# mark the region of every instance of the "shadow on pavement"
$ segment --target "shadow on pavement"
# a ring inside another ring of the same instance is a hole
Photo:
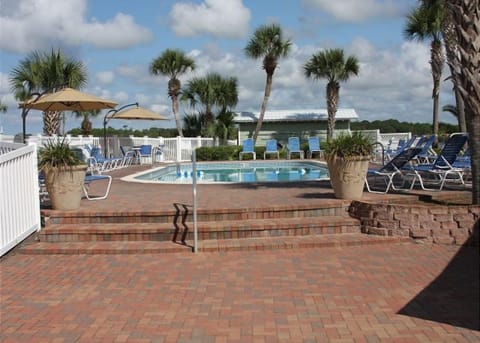
[[[445,269],[435,280],[418,294],[404,307],[398,313],[400,314],[443,323],[474,330],[480,330],[480,287],[479,256],[480,256],[478,243],[480,231],[480,219],[475,223],[474,233],[472,236],[458,252]]]

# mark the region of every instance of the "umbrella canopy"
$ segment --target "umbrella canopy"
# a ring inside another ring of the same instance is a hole
[[[71,88],[65,88],[57,92],[48,94],[47,94],[34,101],[24,103],[23,106],[27,108],[45,111],[85,111],[101,109],[113,109],[117,104],[115,102],[97,97]]]
[[[114,119],[137,120],[170,120],[166,117],[144,108],[136,106],[138,107],[127,110],[115,113],[111,115],[107,115],[106,120]]]

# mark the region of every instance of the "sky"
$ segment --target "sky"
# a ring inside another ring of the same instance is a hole
[[[88,70],[88,84],[82,91],[117,102],[121,106],[135,102],[144,107],[166,116],[172,120],[157,122],[111,120],[108,125],[117,128],[175,127],[169,98],[167,92],[168,78],[149,74],[149,64],[166,49],[179,49],[195,60],[196,69],[181,76],[180,80],[184,86],[192,77],[202,77],[211,72],[238,79],[239,102],[235,110],[259,112],[264,93],[266,75],[259,60],[248,58],[243,50],[256,29],[262,25],[276,23],[280,25],[286,38],[292,41],[290,56],[281,59],[274,75],[272,92],[268,105],[270,110],[317,109],[326,108],[326,81],[307,79],[304,75],[303,66],[313,54],[325,49],[340,48],[347,54],[357,56],[360,66],[360,74],[341,84],[339,108],[355,108],[361,120],[397,119],[401,121],[430,123],[432,119],[432,79],[430,71],[430,42],[420,43],[406,40],[403,33],[407,14],[418,4],[416,0],[178,0],[0,0],[0,101],[8,107],[7,113],[0,115],[0,126],[5,134],[22,133],[21,114],[17,101],[11,91],[9,80],[12,70],[33,51],[46,52],[59,49],[67,55],[83,62]],[[27,133],[42,133],[42,112],[31,110],[27,118]],[[439,105],[454,104],[450,81],[443,81]],[[66,130],[80,126],[80,121],[67,113]],[[455,123],[455,118],[451,114],[440,111],[440,121]],[[102,128],[102,115],[93,120],[94,127]],[[181,114],[192,112],[186,104],[180,104]],[[447,78],[449,73],[445,65],[443,80]]]

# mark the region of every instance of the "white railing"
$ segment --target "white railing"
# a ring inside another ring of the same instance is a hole
[[[41,229],[37,159],[37,152],[35,144],[28,145],[4,142],[0,142],[0,256],[2,256],[20,242],[33,232]]]
[[[218,144],[213,138],[191,137],[182,137],[166,138],[160,137],[156,138],[144,137],[117,137],[115,136],[106,138],[107,154],[108,157],[121,157],[122,153],[120,147],[123,146],[126,150],[145,144],[161,148],[163,155],[163,161],[170,162],[190,161],[193,150],[199,147],[210,146],[214,146]],[[72,146],[76,146],[80,147],[85,145],[98,146],[104,150],[104,141],[103,137],[95,137],[91,136],[87,137],[76,137],[68,135],[64,139]],[[48,140],[55,139],[63,139],[63,136],[45,136],[37,135],[26,138],[29,143],[35,143],[41,148]],[[237,144],[230,141],[229,144]]]

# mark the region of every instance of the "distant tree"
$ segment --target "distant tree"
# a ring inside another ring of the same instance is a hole
[[[5,113],[6,113],[8,108],[7,105],[3,104],[0,100],[0,112]]]
[[[345,59],[343,49],[329,49],[315,54],[304,64],[304,70],[306,78],[321,79],[327,79],[326,93],[328,118],[327,125],[327,139],[330,140],[333,136],[335,124],[335,117],[339,101],[340,81],[347,81],[350,77],[359,73],[359,64],[358,60],[354,55],[350,56]]]
[[[432,92],[433,104],[433,132],[438,138],[439,120],[439,101],[440,85],[444,60],[442,48],[442,24],[444,16],[444,6],[428,6],[422,1],[419,6],[411,11],[407,18],[406,26],[404,30],[404,35],[406,39],[420,41],[431,40],[431,58],[430,62],[433,81],[433,88]]]
[[[202,128],[203,124],[205,121],[204,116],[206,115],[202,114],[186,114],[183,118],[183,130],[186,137],[196,137],[201,135],[202,133]]]
[[[254,143],[256,141],[262,125],[269,98],[271,93],[273,80],[273,75],[278,65],[278,61],[281,57],[285,57],[289,54],[291,47],[291,41],[283,38],[283,33],[281,27],[275,24],[261,26],[257,29],[245,48],[245,52],[247,56],[256,59],[263,58],[262,66],[266,73],[266,82],[263,101],[255,130],[253,136]]]
[[[179,110],[179,97],[181,93],[181,83],[178,77],[188,71],[193,71],[195,68],[195,63],[193,59],[187,56],[181,50],[166,49],[160,56],[153,60],[150,66],[150,72],[154,75],[164,75],[170,78],[168,84],[168,94],[172,101],[172,108],[179,136],[183,136]]]
[[[81,125],[82,135],[85,136],[89,136],[91,133],[93,127],[90,118],[93,118],[98,117],[101,112],[101,110],[92,110],[88,111],[74,111],[73,114],[76,118],[83,118]]]
[[[210,136],[214,135],[215,131],[213,127],[217,115],[221,113],[228,112],[235,107],[238,102],[237,80],[235,77],[225,78],[216,73],[211,73],[202,78],[195,78],[189,81],[187,85],[183,90],[181,99],[189,104],[199,115],[195,122],[191,116],[184,122],[188,125],[195,124],[191,126],[195,128],[199,121],[202,127],[202,134]]]
[[[35,95],[39,96],[45,93],[49,93],[57,91],[65,87],[80,88],[86,84],[87,76],[87,72],[83,63],[72,58],[66,56],[59,50],[56,51],[52,50],[49,54],[45,53],[33,52],[20,62],[19,66],[15,67],[10,74],[10,84],[17,100],[22,101],[26,101],[30,99]],[[59,133],[61,121],[61,112],[57,111],[49,111],[44,113],[43,117],[44,121],[44,132],[48,135],[53,135]],[[24,137],[26,125],[25,122],[28,111],[25,107],[22,111],[23,129]]]

